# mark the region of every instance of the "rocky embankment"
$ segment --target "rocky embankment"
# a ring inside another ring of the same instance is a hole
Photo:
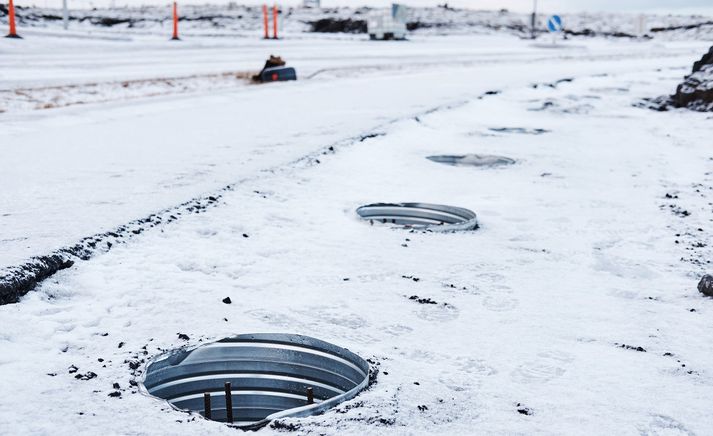
[[[684,78],[684,81],[678,85],[675,94],[668,96],[659,97],[650,101],[650,106],[654,109],[663,111],[674,108],[685,108],[697,111],[706,112],[713,112],[713,46],[699,61],[694,63],[692,73]]]

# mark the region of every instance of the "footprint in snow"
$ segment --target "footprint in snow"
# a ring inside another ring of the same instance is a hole
[[[416,316],[421,319],[428,321],[443,322],[451,321],[459,317],[459,311],[456,307],[446,303],[447,304],[431,305],[424,305],[420,310],[416,312]]]
[[[563,375],[566,371],[565,367],[573,360],[572,356],[566,353],[552,350],[550,351],[539,353],[536,360],[524,363],[517,368],[510,374],[513,381],[523,384],[538,383],[543,383]]]
[[[390,325],[380,328],[384,333],[395,336],[400,336],[404,334],[407,334],[413,331],[413,329],[407,326],[398,324]]]
[[[523,384],[538,383],[543,383],[563,375],[566,371],[552,363],[544,361],[532,361],[522,365],[512,372],[511,377],[513,381]]]
[[[458,369],[463,372],[469,374],[472,378],[472,376],[481,377],[489,376],[493,375],[497,373],[496,369],[488,365],[485,361],[477,359],[467,358],[460,358],[456,359]]]
[[[513,297],[497,295],[495,296],[490,296],[486,297],[483,301],[483,306],[489,310],[497,312],[503,312],[510,311],[514,309],[519,305],[519,301]]]
[[[640,426],[639,431],[642,436],[661,436],[665,435],[670,436],[694,436],[695,434],[689,430],[680,422],[670,417],[662,415],[654,415],[648,426]]]
[[[465,374],[453,373],[449,372],[445,372],[438,378],[438,382],[440,383],[450,390],[456,392],[471,391],[477,389],[480,385],[481,382],[472,378],[472,377]]]

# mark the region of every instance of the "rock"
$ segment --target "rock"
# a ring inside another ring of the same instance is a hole
[[[711,47],[708,53],[703,56],[700,60],[695,62],[692,69],[692,74],[685,77],[683,82],[678,85],[674,95],[651,98],[644,99],[634,105],[660,111],[666,111],[672,108],[685,108],[696,111],[707,112],[713,112],[713,47]]]
[[[684,81],[678,85],[676,92],[670,99],[671,105],[678,108],[686,108],[698,111],[713,111],[713,47],[711,47],[708,53],[703,56],[700,60],[694,63],[692,74],[685,77]]]
[[[698,284],[698,290],[703,294],[709,297],[713,297],[713,276],[707,274],[703,276]]]
[[[79,374],[79,373],[75,375],[75,379],[86,381],[86,380],[90,380],[97,377],[97,374],[91,371],[86,372],[88,373],[83,374]]]
[[[533,415],[533,411],[529,408],[520,403],[517,403],[517,412],[523,415],[527,415],[528,416]]]
[[[698,111],[713,111],[713,64],[703,65],[700,70],[686,77],[683,83],[678,85],[676,92],[672,98],[672,103],[675,107],[682,108],[686,108]]]
[[[709,52],[702,57],[701,60],[697,61],[694,63],[692,73],[695,73],[701,70],[705,65],[709,65],[713,64],[713,47],[709,48]]]
[[[222,300],[222,302],[226,304],[231,304],[232,302],[230,298],[231,297],[227,297]]]

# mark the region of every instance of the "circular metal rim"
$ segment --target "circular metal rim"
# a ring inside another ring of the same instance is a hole
[[[433,155],[425,157],[430,161],[450,166],[482,168],[497,168],[515,164],[517,160],[504,156],[479,154],[470,153],[472,154],[452,155]],[[469,162],[472,160],[479,160],[484,161],[491,160],[491,163],[474,164]]]
[[[414,202],[406,202],[404,203],[376,203],[364,205],[356,209],[356,213],[364,220],[373,221],[379,220],[387,224],[389,219],[393,224],[397,224],[395,221],[400,215],[393,213],[390,214],[389,210],[406,210],[411,211],[411,214],[405,216],[415,219],[423,219],[423,225],[408,225],[404,224],[398,225],[402,228],[407,228],[422,230],[444,232],[464,231],[478,229],[478,223],[476,213],[468,209],[459,207],[437,204]],[[438,224],[428,222],[433,221],[432,214],[438,214],[444,214],[458,219],[458,221],[449,223],[442,222]],[[389,216],[393,216],[393,218],[385,218]]]
[[[263,427],[273,420],[288,417],[306,417],[322,413],[342,402],[352,399],[368,386],[370,378],[370,365],[366,360],[347,349],[312,337],[297,334],[279,333],[256,333],[254,334],[242,334],[191,347],[183,347],[162,353],[148,360],[145,366],[139,384],[139,391],[150,398],[168,405],[176,411],[201,414],[198,411],[180,408],[163,398],[151,394],[145,384],[151,366],[171,358],[176,358],[178,364],[195,350],[218,343],[231,342],[241,342],[272,343],[284,345],[293,345],[339,355],[358,367],[363,376],[363,380],[351,389],[343,393],[314,404],[288,409],[271,414],[259,421],[244,425],[222,423],[231,427],[247,430],[255,430]]]

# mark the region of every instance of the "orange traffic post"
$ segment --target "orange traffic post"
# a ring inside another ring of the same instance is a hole
[[[263,11],[264,31],[264,39],[269,39],[269,20],[268,9],[267,5],[263,5]]]
[[[278,39],[278,9],[276,5],[274,5],[273,8],[273,37],[274,39]]]
[[[8,4],[9,14],[8,20],[9,22],[9,33],[5,37],[12,38],[22,38],[16,33],[15,12],[14,4],[13,0],[9,0],[9,6]]]
[[[173,1],[173,35],[171,39],[172,40],[180,40],[179,36],[178,35],[178,17],[177,6],[177,2]]]

